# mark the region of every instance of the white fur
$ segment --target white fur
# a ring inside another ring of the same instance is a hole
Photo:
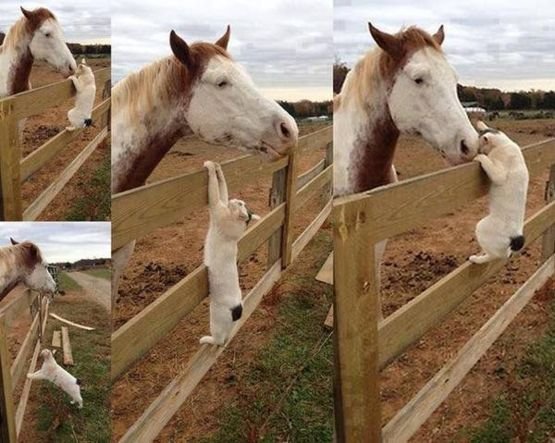
[[[27,374],[27,377],[32,380],[47,380],[54,384],[68,394],[72,399],[71,404],[77,403],[78,407],[82,408],[83,404],[83,400],[81,396],[80,387],[77,383],[77,379],[57,363],[51,351],[47,349],[41,351],[41,355],[43,359],[43,363],[41,369],[35,372]]]
[[[529,175],[520,147],[502,132],[496,133],[486,133],[480,137],[480,153],[473,159],[479,162],[491,181],[491,185],[489,193],[489,214],[477,223],[476,230],[477,239],[483,251],[483,255],[473,255],[468,259],[474,263],[485,263],[496,259],[509,257],[512,252],[510,245],[511,238],[523,235],[523,231]],[[482,131],[488,127],[480,121],[478,128]]]
[[[95,78],[92,70],[86,63],[84,57],[77,69],[76,74],[69,77],[72,81],[76,89],[75,107],[68,111],[68,119],[72,125],[65,129],[72,130],[85,127],[85,120],[91,119],[91,116],[96,94],[96,89]]]
[[[201,344],[209,344],[224,345],[228,339],[235,323],[232,318],[232,309],[242,305],[242,295],[239,283],[239,278],[237,264],[237,243],[247,228],[249,213],[244,202],[236,199],[228,200],[228,193],[224,175],[219,164],[211,162],[204,162],[209,176],[209,196],[210,224],[204,247],[204,262],[208,269],[210,300],[210,326],[211,336],[205,336],[200,339]],[[257,215],[252,219],[258,219]]]
[[[42,262],[35,266],[31,273],[27,274],[23,277],[23,281],[26,286],[32,289],[39,291],[43,291],[53,293],[56,289],[56,285],[54,280],[48,269],[46,262]]]

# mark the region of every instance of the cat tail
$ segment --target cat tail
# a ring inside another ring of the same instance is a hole
[[[513,251],[518,251],[522,249],[525,243],[525,238],[522,234],[517,236],[513,237],[510,238],[510,249]]]
[[[231,309],[232,317],[232,321],[234,321],[234,322],[238,320],[242,317],[243,308],[242,304],[241,304]]]
[[[90,127],[92,124],[92,118],[87,118],[89,119],[85,119],[84,122],[85,127]]]
[[[82,380],[81,380],[77,378],[76,381],[76,383],[78,386],[82,386]]]

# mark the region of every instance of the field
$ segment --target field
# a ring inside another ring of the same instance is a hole
[[[330,441],[332,424],[331,375],[332,360],[329,333],[321,326],[330,303],[331,288],[315,281],[314,276],[331,250],[330,229],[326,226],[267,298],[161,435],[161,441],[226,441],[226,436],[233,435],[240,441]],[[494,403],[515,391],[513,372],[520,366],[530,344],[541,340],[548,330],[554,291],[553,284],[530,303],[500,339],[415,437],[413,441],[467,441],[494,413]],[[436,372],[537,267],[540,247],[535,243],[506,266],[503,271],[465,302],[447,322],[431,331],[407,353],[383,372],[382,389],[384,424]],[[466,260],[477,248],[473,233],[475,223],[486,213],[485,199],[391,240],[384,259],[382,288],[385,311],[388,315]],[[160,229],[147,238],[140,240],[120,288],[121,300],[114,310],[114,328],[118,327],[201,263],[203,239],[206,231],[207,213],[203,211],[173,226]],[[114,439],[119,438],[161,390],[185,365],[198,346],[198,337],[208,330],[207,307],[205,303],[185,319],[142,360],[115,384],[112,398]],[[206,158],[218,161],[236,156],[239,152],[210,147],[191,138],[178,143],[153,174],[152,181],[200,168]],[[420,140],[406,136],[400,141],[395,163],[402,180],[446,167],[443,160]],[[523,145],[555,135],[555,120],[498,120],[493,123]],[[261,214],[266,213],[270,178],[254,182],[247,179],[239,196]],[[254,255],[240,271],[243,290],[248,290],[259,277],[265,264],[265,250]],[[528,209],[531,213],[543,205],[545,174],[531,182]],[[312,202],[297,216],[296,233],[316,214],[319,202]],[[308,169],[324,155],[314,151],[301,159],[301,171]]]
[[[108,220],[110,216],[110,177],[109,170],[110,158],[109,143],[104,143],[97,148],[64,189],[41,214],[40,219],[49,221],[58,220]],[[23,208],[26,208],[54,179],[97,134],[99,130],[93,127],[88,129],[59,154],[22,185]],[[73,107],[73,98],[60,105],[50,108],[46,112],[28,118],[25,123],[22,146],[22,156],[28,155],[67,126],[67,111]],[[63,80],[63,77],[42,63],[35,63],[31,76],[31,82],[34,88]],[[88,64],[95,70],[111,66],[109,58],[91,59]],[[97,101],[102,97],[102,90],[100,87],[97,91]]]

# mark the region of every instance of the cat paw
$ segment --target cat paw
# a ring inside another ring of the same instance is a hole
[[[214,338],[211,336],[203,336],[199,341],[200,344],[209,344],[211,345],[215,343]]]
[[[487,156],[483,154],[478,154],[473,158],[473,162],[474,161],[481,163]]]
[[[472,255],[467,259],[471,262],[474,263],[478,263],[479,261],[478,256],[476,255]]]
[[[68,130],[66,131],[73,132],[76,128],[72,126],[69,126],[64,129]]]
[[[216,164],[214,162],[210,161],[205,161],[203,166],[210,171],[212,171],[216,169]]]

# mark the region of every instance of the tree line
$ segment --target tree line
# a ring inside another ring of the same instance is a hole
[[[333,105],[331,100],[323,101],[318,101],[302,100],[297,102],[279,101],[277,103],[295,118],[300,119],[311,117],[327,116],[331,118],[333,111]]]

